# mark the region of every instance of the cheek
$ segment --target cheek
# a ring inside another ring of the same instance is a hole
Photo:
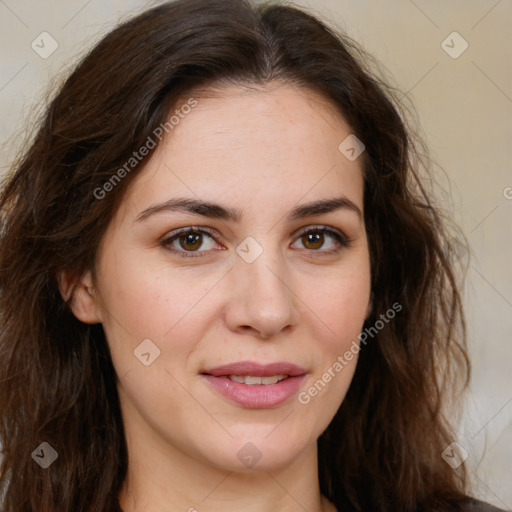
[[[305,303],[309,306],[316,317],[317,333],[318,339],[324,339],[326,343],[334,349],[342,349],[346,342],[357,338],[366,316],[371,290],[369,263],[363,258],[350,268],[347,267],[325,275],[320,279],[304,279],[301,288]]]
[[[130,259],[127,254],[123,257],[112,258],[101,267],[103,281],[102,298],[109,312],[103,324],[110,349],[114,367],[119,379],[121,397],[125,410],[130,417],[143,416],[146,422],[164,433],[174,431],[165,418],[172,418],[176,425],[186,425],[190,397],[184,388],[185,382],[183,376],[188,370],[192,356],[209,325],[207,320],[211,318],[213,304],[209,292],[220,278],[206,274],[200,279],[193,277],[191,273],[161,265],[150,266],[147,261],[138,263],[135,258]]]
[[[195,269],[177,268],[156,258],[152,261],[141,251],[134,250],[108,256],[100,261],[101,267],[100,283],[102,282],[101,294],[108,309],[125,328],[131,332],[147,336],[152,335],[161,337],[185,318],[196,314],[196,308],[219,280],[219,276],[214,272],[206,270],[200,273]]]
[[[134,353],[143,341],[149,339],[157,347],[152,350],[158,354],[158,364],[165,362],[167,367],[172,367],[178,364],[185,351],[190,352],[194,348],[191,340],[198,337],[201,327],[198,319],[205,314],[205,309],[208,305],[207,293],[216,283],[215,275],[206,275],[201,278],[194,278],[190,273],[163,265],[149,265],[147,261],[141,261],[127,252],[121,256],[106,258],[101,261],[99,279],[102,284],[100,293],[104,312],[103,324],[118,374],[122,375],[132,368],[140,364]]]
[[[370,294],[370,274],[368,260],[360,259],[348,272],[348,265],[335,276],[331,274],[328,279],[319,280],[316,288],[303,286],[305,301],[311,309],[312,338],[316,343],[316,349],[320,355],[319,363],[304,387],[304,393],[299,397],[299,402],[315,411],[309,418],[318,415],[325,420],[332,418],[346,394],[356,368],[360,344],[358,338],[365,320]]]

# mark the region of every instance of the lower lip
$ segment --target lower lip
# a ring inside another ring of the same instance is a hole
[[[250,385],[243,383],[236,382],[228,378],[202,374],[205,379],[218,393],[243,407],[251,409],[261,409],[277,407],[288,400],[296,394],[305,375],[289,377],[275,384],[263,385]]]

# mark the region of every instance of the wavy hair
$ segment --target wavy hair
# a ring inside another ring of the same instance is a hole
[[[356,43],[317,17],[293,6],[265,4],[255,6],[247,0],[177,0],[148,10],[113,29],[76,65],[47,106],[34,136],[3,181],[0,199],[0,437],[4,445],[0,476],[4,512],[119,511],[118,495],[126,474],[128,459],[114,370],[102,325],[87,325],[76,319],[58,289],[57,274],[68,269],[78,276],[94,266],[97,247],[130,182],[144,167],[145,159],[100,200],[94,195],[168,117],[177,97],[200,87],[223,84],[262,85],[277,80],[317,92],[334,105],[366,148],[362,156],[364,179],[364,208],[371,263],[372,310],[365,327],[373,325],[396,301],[403,309],[362,349],[352,383],[334,419],[318,440],[320,490],[340,510],[395,512],[399,511],[448,510],[467,495],[465,466],[453,471],[440,455],[455,438],[445,408],[457,390],[466,388],[470,373],[458,265],[449,250],[450,228],[429,187],[433,175],[424,144],[412,129],[402,97],[372,70],[372,59]],[[58,451],[58,463],[42,471],[30,455],[44,441]]]

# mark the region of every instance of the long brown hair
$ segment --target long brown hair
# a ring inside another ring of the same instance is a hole
[[[337,414],[318,442],[320,490],[340,510],[374,511],[445,510],[465,496],[465,466],[454,471],[440,456],[455,437],[444,414],[446,400],[469,380],[464,321],[456,265],[447,249],[450,234],[427,186],[431,176],[422,141],[414,135],[398,96],[370,70],[370,58],[351,40],[302,10],[280,5],[253,6],[247,0],[178,0],[147,11],[112,30],[82,59],[50,103],[32,141],[4,181],[0,201],[1,222],[0,243],[0,436],[4,445],[0,477],[4,512],[119,510],[117,497],[127,471],[128,458],[113,367],[102,326],[78,322],[58,291],[57,274],[70,269],[78,276],[94,266],[97,247],[131,180],[144,168],[144,160],[99,200],[96,193],[167,118],[176,98],[197,87],[221,83],[248,85],[278,80],[313,90],[332,101],[366,149],[363,154],[365,219],[371,256],[372,310],[364,328],[374,325],[395,302],[403,308],[362,350],[351,386]],[[57,451],[59,461],[44,471],[30,455],[44,441]]]

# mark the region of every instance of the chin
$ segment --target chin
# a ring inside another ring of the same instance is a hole
[[[263,429],[260,425],[254,428],[242,428],[244,434],[230,436],[226,435],[224,440],[212,440],[212,444],[203,452],[203,456],[209,460],[211,464],[227,471],[239,472],[252,471],[275,471],[290,465],[310,449],[316,449],[316,438],[309,439],[303,435],[290,436],[285,429],[278,434],[266,425]]]

